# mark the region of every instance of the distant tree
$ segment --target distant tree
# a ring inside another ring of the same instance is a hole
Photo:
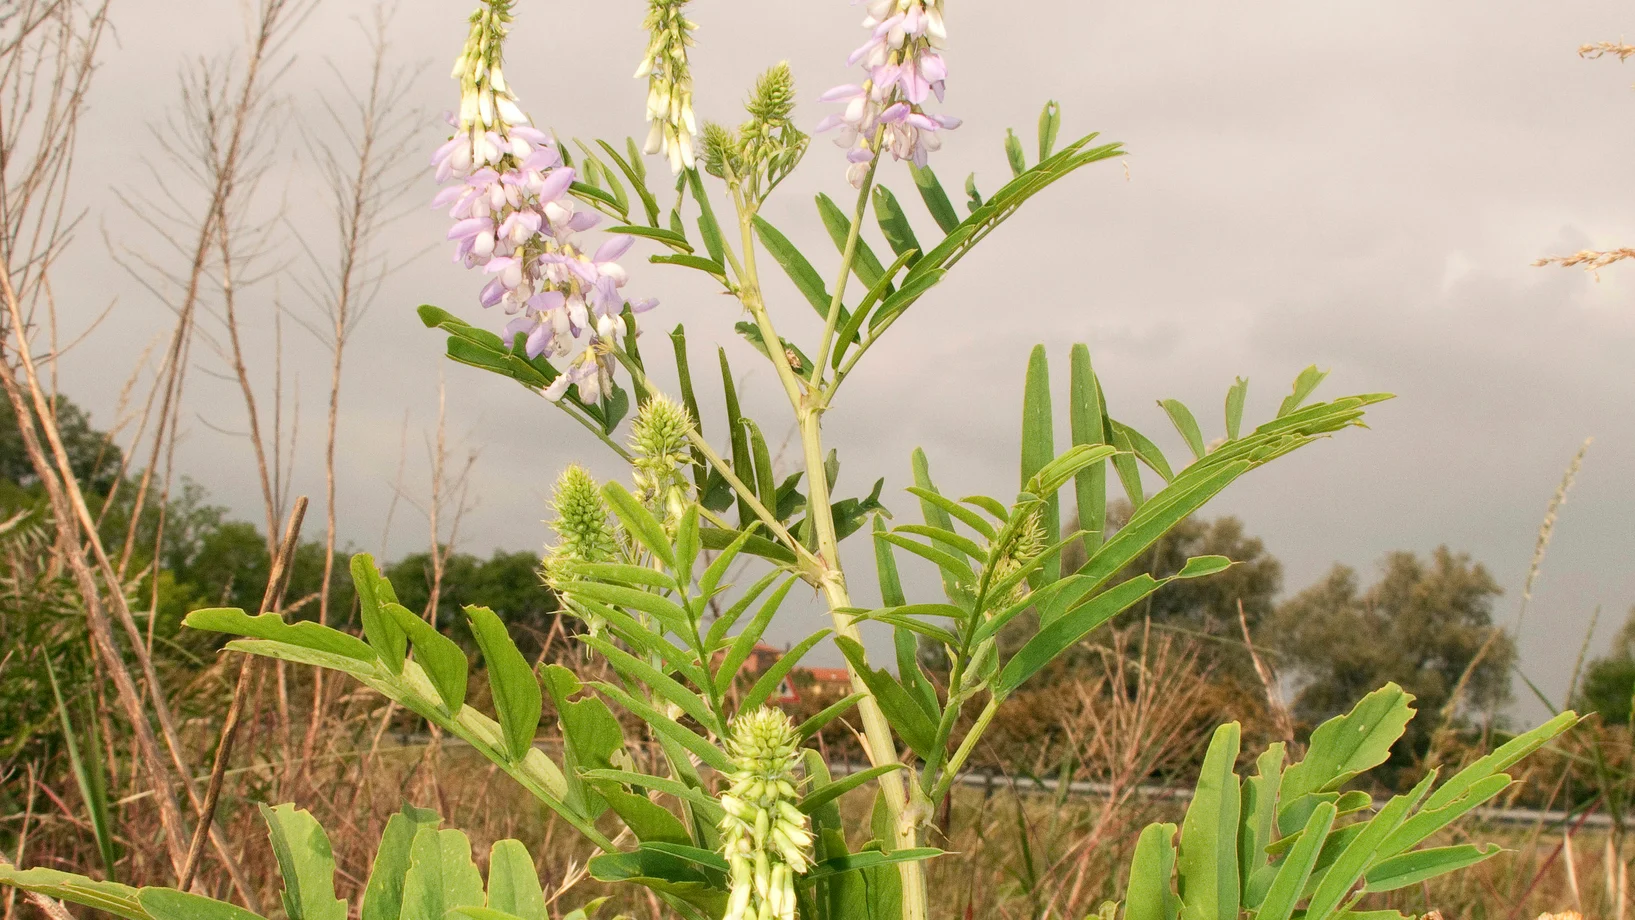
[[[56,402],[57,423],[70,466],[84,489],[94,494],[105,494],[117,479],[123,456],[118,446],[105,433],[92,428],[88,414],[64,396],[58,396]],[[0,478],[26,488],[39,483],[34,468],[25,451],[23,439],[10,401],[0,400]]]
[[[1509,672],[1515,653],[1513,642],[1492,625],[1493,602],[1503,591],[1483,566],[1443,546],[1424,561],[1412,552],[1393,552],[1383,560],[1380,580],[1364,590],[1354,570],[1337,564],[1326,578],[1283,604],[1276,611],[1268,645],[1300,687],[1293,706],[1298,719],[1311,725],[1347,710],[1361,696],[1391,680],[1415,695],[1423,717],[1415,720],[1393,754],[1393,761],[1403,765],[1423,754],[1454,689],[1485,643],[1494,640],[1473,671],[1461,699],[1460,711],[1492,709],[1509,699]]]
[[[1253,634],[1259,637],[1261,624],[1274,612],[1275,598],[1282,585],[1282,564],[1267,551],[1261,539],[1248,535],[1240,519],[1228,516],[1212,520],[1188,518],[1142,555],[1117,577],[1117,581],[1145,573],[1160,577],[1176,574],[1191,556],[1222,555],[1238,564],[1209,578],[1173,582],[1124,616],[1150,617],[1153,623],[1197,636],[1214,637],[1223,641],[1205,641],[1200,648],[1200,661],[1220,677],[1256,682],[1250,659],[1243,647],[1238,615],[1239,602]],[[1075,545],[1064,553],[1064,569],[1070,571],[1082,565],[1085,558],[1082,545]],[[1130,507],[1122,502],[1109,513],[1109,524],[1118,528],[1129,519]]]
[[[1635,608],[1631,608],[1623,626],[1615,638],[1610,653],[1593,661],[1586,667],[1581,685],[1572,704],[1579,712],[1597,712],[1602,722],[1609,725],[1629,725],[1632,713],[1632,699],[1635,695]]]
[[[193,586],[197,593],[213,605],[244,608],[254,613],[264,592],[270,566],[265,537],[253,524],[240,521],[229,521],[197,536],[196,543],[178,571],[179,578]]]
[[[452,554],[445,565],[436,620],[440,629],[464,643],[469,639],[462,608],[468,604],[479,604],[490,608],[511,626],[520,643],[537,651],[556,619],[557,598],[546,588],[539,573],[540,559],[538,553],[497,551],[487,560],[461,553]],[[429,553],[415,553],[388,566],[385,571],[404,606],[417,613],[423,613],[429,603],[433,572]]]

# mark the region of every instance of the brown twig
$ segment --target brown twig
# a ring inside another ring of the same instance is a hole
[[[177,886],[185,891],[189,887],[197,869],[207,835],[205,831],[213,820],[242,712],[248,695],[255,658],[246,654],[241,664],[232,700],[224,721],[198,824]],[[291,513],[279,550],[274,558],[259,612],[265,614],[281,605],[292,569],[302,521],[308,504],[306,497],[301,496]]]
[[[1264,691],[1269,711],[1278,734],[1291,748],[1297,743],[1292,716],[1278,689],[1276,675],[1259,654],[1254,645],[1242,601],[1240,597],[1236,603],[1239,622],[1244,638],[1244,643]]]

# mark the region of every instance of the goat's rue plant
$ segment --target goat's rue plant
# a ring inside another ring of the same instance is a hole
[[[584,626],[576,639],[615,676],[586,684],[562,665],[530,666],[490,609],[466,609],[491,690],[492,713],[466,705],[469,663],[458,645],[401,603],[367,554],[351,560],[363,635],[224,608],[194,611],[186,625],[237,636],[228,649],[341,671],[474,747],[601,851],[588,865],[595,878],[648,887],[680,916],[705,920],[926,920],[930,821],[1004,700],[1090,633],[1174,580],[1206,577],[1232,565],[1225,557],[1195,557],[1173,576],[1120,576],[1153,543],[1245,473],[1360,421],[1380,393],[1310,401],[1324,374],[1307,368],[1271,420],[1244,428],[1245,380],[1226,392],[1223,436],[1208,440],[1194,412],[1173,399],[1161,403],[1189,450],[1180,464],[1114,414],[1084,345],[1068,350],[1067,438],[1057,439],[1046,350],[1035,348],[1024,378],[1018,491],[955,498],[938,490],[927,455],[914,451],[907,499],[921,522],[889,525],[879,480],[866,495],[835,499],[841,460],[822,440],[823,420],[860,361],[980,243],[1037,193],[1122,149],[1091,134],[1059,146],[1060,108],[1045,106],[1032,163],[1014,133],[1004,141],[1011,176],[986,194],[967,178],[963,215],[928,162],[958,120],[944,114],[944,0],[866,0],[860,81],[823,95],[843,107],[813,129],[835,134],[846,160],[813,157],[856,191],[850,210],[819,194],[815,211],[837,253],[804,253],[760,211],[808,154],[789,67],[776,64],[752,88],[740,126],[696,122],[689,64],[694,28],[682,0],[650,0],[645,144],[565,141],[535,124],[504,74],[511,0],[484,0],[453,70],[461,92],[450,138],[432,156],[456,261],[484,275],[477,304],[507,314],[499,335],[431,305],[419,309],[425,325],[445,331],[450,359],[511,378],[576,421],[632,468],[628,486],[572,466],[557,479],[543,579]],[[1341,787],[1382,760],[1410,713],[1407,696],[1390,686],[1315,734],[1307,758],[1291,766],[1277,745],[1240,781],[1235,724],[1219,731],[1182,829],[1157,824],[1142,836],[1123,913],[1132,920],[1228,920],[1244,912],[1270,920],[1351,912],[1360,897],[1468,864],[1490,852],[1470,847],[1415,849],[1435,831],[1509,784],[1501,770],[1571,724],[1559,718],[1433,789],[1434,776],[1371,814],[1368,795]],[[761,423],[745,413],[724,348],[716,353],[726,417],[705,418],[684,327],[669,332],[677,375],[668,389],[647,370],[640,331],[655,301],[631,299],[623,260],[639,243],[663,271],[698,272],[740,305],[738,331],[772,366],[800,437],[802,468],[779,479]],[[545,905],[521,844],[496,844],[485,888],[463,836],[411,806],[389,824],[360,908],[364,920],[545,920]],[[1,881],[100,907],[133,920],[248,920],[243,910],[177,891],[135,890],[41,869],[0,874]],[[341,918],[323,832],[301,811],[268,811],[291,920]],[[777,686],[808,651],[831,638],[847,661],[854,692],[801,725],[766,704]],[[821,594],[831,619],[750,684],[737,676],[799,583]],[[837,717],[855,718],[873,767],[836,779],[805,741]],[[817,340],[789,341],[777,327],[792,305],[769,303],[761,272],[768,256],[823,322]],[[873,548],[880,605],[858,604],[841,564],[840,542],[861,533]],[[898,572],[905,553],[937,569],[944,597],[910,600]],[[614,709],[640,720],[663,755],[660,770],[642,771]],[[869,829],[845,826],[837,799],[867,786],[877,797]],[[900,160],[930,220],[913,219],[880,168]],[[863,628],[889,631],[896,652],[889,668],[868,659]],[[564,742],[557,757],[534,745],[547,700]],[[1116,531],[1107,524],[1111,480],[1135,509]],[[674,184],[655,189],[643,155],[663,155]],[[1081,530],[1063,533],[1062,493],[1072,496]],[[922,669],[921,646],[938,650],[947,673]],[[1087,561],[1066,571],[1063,549],[1083,543]]]

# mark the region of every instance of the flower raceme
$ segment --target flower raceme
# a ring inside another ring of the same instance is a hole
[[[455,221],[447,236],[456,243],[454,260],[491,276],[478,296],[483,307],[501,306],[513,317],[504,328],[508,338],[524,335],[527,356],[566,357],[583,334],[587,344],[546,391],[548,398],[559,399],[571,385],[578,385],[580,399],[593,403],[611,390],[612,350],[625,330],[621,315],[627,303],[635,313],[650,308],[655,302],[629,303],[622,290],[629,278],[617,260],[631,245],[630,237],[613,236],[592,252],[582,247],[577,235],[598,225],[599,215],[576,209],[570,190],[576,176],[551,137],[531,124],[502,73],[502,46],[511,17],[509,0],[486,0],[471,17],[471,28],[452,75],[461,85],[461,105],[449,118],[454,134],[431,156],[438,181],[446,185],[432,201]]]
[[[698,129],[692,105],[692,82],[686,48],[693,43],[691,33],[697,26],[685,17],[683,9],[689,0],[649,0],[649,11],[643,25],[650,34],[648,49],[633,76],[649,80],[646,116],[651,126],[645,148],[647,154],[665,153],[673,174],[695,167],[694,137]]]
[[[862,66],[868,74],[863,83],[838,86],[821,96],[823,101],[842,103],[846,108],[825,118],[816,129],[821,132],[840,128],[836,144],[849,148],[848,181],[861,188],[870,163],[881,150],[889,150],[893,157],[925,167],[929,153],[941,149],[940,131],[959,127],[959,118],[926,112],[924,106],[933,95],[942,102],[947,69],[940,52],[947,37],[942,14],[944,0],[866,0],[867,15],[862,25],[871,30],[870,38],[852,53],[847,63]]]
[[[798,809],[794,767],[800,755],[795,725],[786,714],[765,706],[733,719],[727,746],[737,771],[720,801],[725,814],[721,822],[723,852],[729,863],[731,890],[724,920],[794,920],[796,903],[794,889],[795,877],[811,868],[812,839],[807,816]]]

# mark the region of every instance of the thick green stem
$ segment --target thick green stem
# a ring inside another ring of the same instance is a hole
[[[825,328],[815,362],[812,378],[814,385],[821,388],[826,366],[837,328],[845,292],[853,266],[875,172],[878,166],[880,154],[877,149],[860,189],[842,255],[841,266],[826,316]],[[843,342],[839,347],[845,347]]]
[[[808,486],[808,518],[817,536],[819,564],[813,575],[828,604],[836,635],[861,642],[861,634],[849,615],[837,611],[851,606],[839,558],[821,439],[821,407],[816,404],[820,393],[796,375],[763,301],[757,275],[752,212],[736,193],[743,252],[742,268],[738,275],[740,300],[756,322],[800,425]],[[909,807],[912,782],[892,773],[878,780],[894,834],[893,849],[917,846],[921,810]],[[893,731],[874,697],[852,669],[853,691],[866,694],[859,705],[867,752],[876,766],[900,763]],[[912,861],[899,864],[902,892],[903,920],[928,920],[927,892],[922,862]],[[843,261],[842,270],[849,274],[856,241]],[[831,308],[831,321],[839,312]],[[826,339],[833,336],[832,322]]]
[[[990,697],[988,702],[944,769],[943,773],[931,791],[929,798],[933,806],[942,801],[979,740],[996,714],[1002,700],[997,697]]]
[[[839,611],[852,606],[840,562],[822,448],[819,411],[802,407],[800,423],[808,480],[808,518],[815,530],[823,571],[820,585],[830,609],[835,635],[861,643],[862,637],[851,615]],[[893,849],[917,847],[921,809],[910,808],[911,781],[893,773],[878,779],[895,836]],[[864,727],[864,738],[871,763],[878,766],[899,762],[894,733],[873,695],[865,695],[858,707]],[[922,862],[901,862],[903,920],[927,920],[927,892]],[[848,662],[854,692],[868,694],[868,689]]]

